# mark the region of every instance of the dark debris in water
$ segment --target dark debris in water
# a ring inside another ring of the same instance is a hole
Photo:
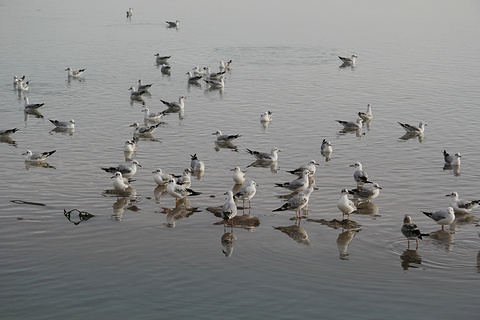
[[[11,200],[12,203],[21,204],[35,205],[40,206],[46,206],[45,204],[41,203],[31,202],[20,200]]]
[[[64,208],[64,214],[68,221],[72,222],[75,225],[77,225],[84,221],[86,221],[93,217],[95,216],[85,211],[81,211],[77,209],[73,209],[69,211],[66,211]],[[73,222],[71,214],[74,212],[78,212],[78,216],[79,220],[78,221],[74,221]]]

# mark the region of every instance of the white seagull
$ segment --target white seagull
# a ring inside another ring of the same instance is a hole
[[[404,123],[398,122],[405,130],[408,133],[423,134],[424,132],[425,126],[427,126],[427,124],[423,122],[420,122],[418,126],[411,125]]]
[[[349,219],[349,215],[357,209],[355,205],[347,196],[349,194],[349,190],[347,189],[342,189],[341,192],[341,196],[337,203],[337,206],[342,213],[342,220],[344,219],[344,215],[347,214],[347,219]]]
[[[130,185],[129,184],[128,179],[127,179],[123,177],[121,172],[115,172],[113,176],[111,177],[114,189],[115,189],[117,197],[118,197],[118,192],[120,191],[124,192]]]
[[[274,147],[273,149],[272,147],[271,153],[266,153],[257,151],[253,151],[249,149],[246,149],[247,152],[252,155],[258,160],[263,161],[272,161],[270,162],[277,161],[278,159],[278,152],[281,152],[281,150],[276,147]]]
[[[148,108],[146,108],[141,111],[145,113],[144,115],[144,119],[146,120],[155,121],[160,121],[165,114],[165,111],[163,111],[155,113],[150,112]]]
[[[158,64],[162,64],[166,62],[171,56],[160,56],[159,52],[158,54],[157,52],[154,56],[156,57],[156,63]]]
[[[221,131],[217,130],[219,131],[217,131],[211,134],[216,136],[216,141],[219,142],[229,142],[234,140],[242,136],[241,134],[227,135],[223,135]]]
[[[168,65],[164,63],[162,64],[161,65],[161,73],[167,75],[169,75],[171,71],[171,67]]]
[[[459,196],[457,192],[452,192],[451,194],[447,194],[446,197],[451,197],[451,200],[450,205],[453,209],[455,214],[467,214],[471,213],[472,210],[479,206],[480,202],[480,200],[475,200],[471,201],[459,199]]]
[[[334,120],[339,123],[347,130],[359,130],[361,129],[363,124],[363,120],[360,118],[359,118],[355,120],[357,121],[352,121]]]
[[[369,121],[373,118],[372,109],[372,108],[371,104],[367,104],[367,108],[366,112],[358,112],[358,115],[364,122]]]
[[[268,122],[272,121],[273,117],[272,119],[272,113],[271,111],[267,111],[263,113],[262,113],[260,117],[260,121],[263,122]]]
[[[407,238],[408,242],[408,248],[410,248],[410,240],[415,240],[416,242],[416,247],[418,250],[418,239],[422,239],[423,236],[428,236],[428,234],[422,234],[417,225],[413,223],[409,214],[406,214],[404,218],[403,223],[401,230],[402,234]]]
[[[438,224],[442,226],[442,231],[444,231],[444,226],[450,224],[454,221],[455,217],[454,210],[452,207],[449,207],[445,210],[441,210],[434,212],[426,212],[422,211],[425,215],[432,219]]]
[[[184,96],[180,96],[179,99],[178,103],[176,102],[168,102],[164,100],[160,99],[161,102],[167,106],[169,110],[177,111],[185,109],[184,108],[184,100],[187,98]]]
[[[238,166],[230,170],[234,172],[233,177],[234,182],[238,185],[242,185],[246,178],[246,175]]]
[[[331,144],[328,140],[324,139],[323,139],[321,147],[321,153],[324,154],[328,154],[333,152],[333,149]]]
[[[358,56],[354,54],[350,57],[351,58],[338,56],[341,61],[343,62],[343,66],[354,66],[355,64],[355,59],[359,57]]]
[[[31,153],[33,152],[29,150],[25,150],[27,151],[21,154],[24,156],[25,161],[30,162],[41,162],[47,160],[45,159],[57,151],[55,150],[47,152],[39,153]]]
[[[73,69],[69,67],[64,70],[67,71],[68,71],[68,77],[75,77],[73,78],[81,77],[86,69],[72,70]]]
[[[461,154],[459,153],[455,153],[454,157],[444,150],[443,153],[444,157],[445,165],[458,166],[460,165],[461,161]]]
[[[134,176],[137,170],[137,167],[142,167],[137,160],[133,160],[132,162],[124,164],[120,164],[119,166],[115,167],[102,167],[101,169],[107,172],[112,173],[118,172],[122,173],[123,177],[126,178],[130,178]]]
[[[75,121],[72,119],[68,121],[62,121],[49,119],[50,122],[58,128],[67,129],[74,129],[75,127]]]
[[[205,165],[203,161],[198,159],[197,155],[195,154],[193,155],[191,155],[191,168],[196,172],[203,172],[205,169]]]
[[[233,219],[237,214],[237,209],[236,205],[234,201],[234,197],[232,191],[228,191],[223,194],[227,195],[226,201],[224,205],[222,207],[222,219],[224,220],[224,224],[229,220],[231,221],[231,225],[233,229]]]
[[[28,97],[24,97],[25,102],[24,107],[25,110],[34,110],[39,108],[43,106],[45,104],[43,103],[34,103],[30,104],[29,102],[29,98]]]
[[[311,173],[309,174],[312,175],[316,173],[316,166],[320,165],[314,160],[310,160],[307,164],[302,166],[298,168],[293,170],[287,171],[286,172],[297,175],[302,176],[305,170],[307,170]]]
[[[129,8],[126,12],[126,14],[127,18],[131,18],[133,15],[133,8]]]
[[[177,186],[178,185],[182,185],[188,188],[191,186],[191,174],[193,171],[193,170],[189,168],[185,168],[183,172],[182,176],[178,177],[176,181]]]
[[[300,178],[297,179],[290,182],[282,183],[275,183],[276,188],[277,187],[282,187],[290,190],[293,192],[301,192],[305,190],[309,185],[309,176],[312,172],[307,169],[305,169],[302,173]]]
[[[170,21],[166,21],[167,24],[169,28],[178,28],[180,21],[178,20],[174,21],[176,22]]]
[[[370,187],[354,188],[356,189],[349,190],[349,193],[367,202],[374,199],[378,197],[379,193],[382,188],[376,183]]]
[[[17,86],[17,90],[20,91],[28,91],[29,89],[29,81],[23,82],[25,81],[22,81],[18,82]]]
[[[137,91],[146,91],[154,84],[143,84],[141,79],[139,79],[138,82]]]
[[[251,180],[247,185],[243,187],[234,195],[234,199],[237,200],[243,200],[243,207],[245,207],[245,200],[249,200],[249,208],[251,208],[251,201],[250,201],[254,196],[256,193],[256,186],[258,186],[259,185],[255,183],[255,181]]]
[[[182,199],[188,196],[193,196],[200,195],[201,193],[185,187],[186,186],[177,185],[174,179],[169,179],[167,182],[167,188],[166,188],[169,195],[170,195],[176,199],[176,203],[178,203],[179,199]]]
[[[169,179],[173,179],[173,177],[169,174],[164,173],[161,168],[157,168],[156,170],[152,172],[153,176],[153,179],[156,184],[160,186],[161,185],[166,185]]]
[[[191,83],[195,83],[202,79],[202,75],[197,75],[193,74],[193,72],[192,71],[189,71],[185,73],[188,75],[188,81]]]
[[[356,168],[353,175],[354,179],[357,184],[358,187],[358,185],[362,185],[365,183],[373,183],[369,181],[368,180],[368,174],[364,171],[361,163],[360,162],[356,162],[355,164],[349,166]]]
[[[138,138],[137,138],[134,136],[131,140],[127,140],[124,145],[124,152],[133,152],[137,150],[137,146]]]
[[[137,91],[135,87],[134,88],[133,86],[128,89],[131,91],[130,95],[131,99],[141,99],[142,97],[142,96],[147,92],[143,90],[141,91]]]
[[[272,211],[272,212],[289,210],[294,211],[295,211],[297,219],[297,217],[301,219],[301,210],[308,204],[309,198],[314,189],[313,186],[309,186],[307,189],[299,193],[293,197],[288,200],[288,202],[283,205],[279,208]]]
[[[150,134],[156,130],[161,123],[159,123],[149,126],[140,126],[139,123],[134,123],[129,127],[134,127],[134,135],[146,135]]]

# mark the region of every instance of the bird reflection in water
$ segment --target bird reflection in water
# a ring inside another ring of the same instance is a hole
[[[348,248],[353,240],[355,236],[360,230],[361,229],[352,230],[348,230],[342,229],[342,231],[339,235],[336,241],[338,250],[339,252],[339,258],[342,260],[349,260],[349,255],[347,252]]]
[[[357,208],[356,213],[358,214],[365,215],[369,215],[373,217],[381,217],[378,212],[379,212],[379,209],[377,205],[371,202],[362,202],[357,205]]]
[[[453,172],[454,176],[460,176],[460,165],[458,165],[444,164],[443,169],[443,171],[449,171],[451,170]]]
[[[75,132],[75,128],[68,128],[56,127],[50,131],[50,134],[56,133],[60,133],[65,135],[69,135],[72,136]]]
[[[163,208],[163,213],[166,213],[166,221],[165,225],[169,228],[174,228],[176,225],[176,221],[188,218],[196,212],[202,212],[196,207],[191,208],[191,203],[188,197],[178,199],[180,200],[176,204],[175,208],[169,209],[171,208]]]
[[[44,161],[38,162],[34,162],[26,161],[25,163],[25,167],[28,172],[31,168],[38,167],[49,168],[56,169],[55,167],[50,165],[46,162]]]
[[[297,242],[308,246],[311,247],[312,245],[310,240],[306,231],[303,227],[300,226],[300,219],[296,220],[294,225],[288,226],[283,226],[277,227],[273,226],[274,229],[282,232],[286,234],[291,238]]]
[[[233,249],[236,242],[237,238],[233,233],[233,231],[231,232],[224,232],[221,238],[221,243],[223,247],[222,251],[223,253],[226,257],[230,257],[233,253]]]
[[[418,141],[421,143],[425,142],[424,141],[424,134],[422,133],[418,134],[420,133],[411,132],[407,132],[402,136],[398,139],[401,140],[407,141],[414,138],[418,138]]]
[[[2,137],[0,135],[0,142],[1,142],[11,145],[15,147],[17,147],[16,141],[12,139],[12,138],[8,136]]]
[[[29,118],[29,116],[32,116],[36,118],[44,118],[44,116],[36,109],[27,109],[25,110],[24,111],[24,121],[27,122]]]
[[[453,248],[454,239],[452,233],[448,231],[439,229],[441,230],[429,233],[431,239],[433,239],[433,243],[438,246],[449,252],[451,252]]]
[[[168,194],[166,185],[158,185],[154,190],[154,195],[155,201],[158,205],[160,202],[162,197],[166,194]]]
[[[403,252],[400,256],[401,261],[401,265],[404,271],[405,270],[409,270],[409,268],[419,268],[419,266],[422,262],[422,258],[420,254],[419,255],[418,250],[405,249]]]
[[[238,148],[233,142],[229,141],[223,142],[215,141],[214,143],[215,145],[214,150],[217,152],[221,151],[221,149],[231,149],[231,151],[239,153]]]
[[[113,205],[113,213],[111,216],[112,220],[118,221],[122,221],[123,214],[128,208],[131,202],[131,200],[127,198],[119,198]]]
[[[278,169],[279,170],[277,161],[267,161],[257,160],[255,161],[246,167],[246,168],[253,167],[257,167],[266,168],[270,167],[272,173],[274,174],[278,173]]]

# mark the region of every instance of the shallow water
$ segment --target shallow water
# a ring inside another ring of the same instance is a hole
[[[479,310],[476,300],[480,266],[480,244],[476,228],[478,213],[458,219],[444,231],[420,211],[435,211],[449,206],[446,194],[456,191],[464,199],[478,199],[478,128],[475,122],[480,94],[477,87],[480,64],[477,60],[480,5],[476,2],[410,1],[399,3],[306,1],[292,9],[290,2],[211,3],[206,1],[163,3],[157,1],[71,4],[59,1],[4,1],[1,5],[0,129],[18,127],[19,131],[0,144],[3,165],[0,204],[1,227],[0,310],[1,319],[170,318],[273,318],[280,319],[354,316],[362,319],[402,318],[406,311],[424,318],[472,318]],[[184,115],[168,114],[151,139],[141,139],[135,158],[141,163],[128,197],[116,199],[110,176],[99,168],[124,163],[123,143],[132,136],[132,122],[143,122],[142,104],[130,101],[128,88],[140,80],[154,84],[144,102],[151,112],[165,109],[159,100],[176,101],[181,94],[187,96]],[[234,228],[235,242],[228,258],[222,251],[223,225],[207,208],[224,204],[224,192],[233,186],[230,169],[238,165],[259,185],[249,214],[260,219],[258,228]],[[342,218],[336,205],[342,188],[354,188],[352,163],[361,161],[371,180],[383,186],[379,197],[360,213],[350,216],[360,226],[348,234],[319,222]],[[273,185],[294,179],[286,172],[315,159],[321,163],[314,178],[318,189],[311,195],[306,218],[296,227],[292,212],[271,212],[282,205],[288,192]],[[203,193],[183,203],[189,210],[176,209],[174,199],[157,188],[150,173],[157,167],[179,175],[190,163],[190,155],[196,153],[207,164],[204,176],[192,179],[192,188]],[[185,73],[196,65],[217,68],[220,59],[234,60],[223,90],[209,90],[205,84],[188,86]],[[422,231],[433,234],[420,242],[418,250],[409,250],[400,230],[404,214],[409,213]],[[358,111],[365,111],[367,103],[372,103],[374,118],[359,134],[342,132],[337,120],[354,120]],[[276,168],[249,166],[255,161],[244,149],[268,151],[275,145],[282,150]],[[27,148],[36,151],[58,150],[48,160],[49,167],[27,166],[21,155]],[[236,142],[239,151],[215,147],[212,131],[243,134]],[[405,133],[396,121],[414,124],[424,120],[428,125],[423,139],[400,139]],[[463,155],[459,174],[443,168],[442,150]],[[73,120],[78,124],[74,133],[54,132],[49,119]],[[45,101],[40,118],[23,113],[23,96],[36,103]],[[30,92],[20,95],[12,86],[12,76],[25,74],[30,83]],[[153,54],[170,55],[171,76],[162,75]],[[358,54],[356,68],[340,68],[338,55]],[[83,79],[68,81],[64,68],[87,68]],[[322,139],[331,140],[334,150],[329,162],[319,153]],[[76,208],[96,215],[82,222],[74,212],[68,221],[63,212]],[[259,114],[271,109],[274,119],[266,129],[260,124]],[[298,242],[298,234],[288,234],[273,227],[308,233],[308,241]],[[182,20],[179,29],[167,29],[164,20]],[[131,21],[124,17],[129,5],[135,9]],[[345,250],[344,239],[353,239]]]

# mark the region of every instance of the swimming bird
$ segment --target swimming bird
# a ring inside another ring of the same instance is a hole
[[[416,224],[412,223],[412,220],[409,214],[406,214],[404,218],[402,228],[401,226],[401,231],[403,235],[407,238],[408,242],[408,248],[410,248],[410,240],[415,240],[416,242],[416,249],[418,249],[418,239],[422,239],[423,236],[428,236],[428,234],[422,234]]]
[[[480,202],[480,200],[475,200],[471,201],[459,199],[459,196],[457,192],[452,192],[451,194],[447,194],[446,197],[451,197],[451,200],[450,205],[453,209],[455,214],[467,214],[471,213],[472,210],[479,206]]]
[[[349,194],[349,190],[345,188],[341,190],[341,194],[340,198],[337,203],[337,206],[342,213],[342,220],[344,219],[344,215],[347,214],[347,219],[349,219],[349,215],[357,209],[355,205],[347,196]]]
[[[358,115],[364,122],[369,121],[373,118],[372,110],[372,106],[371,104],[367,104],[367,108],[366,112],[358,112]]]
[[[216,135],[216,141],[221,142],[229,142],[234,140],[242,136],[241,134],[227,135],[223,135],[221,131],[220,132],[219,130],[211,134],[214,135]]]
[[[356,121],[352,121],[334,120],[339,123],[347,130],[359,130],[362,128],[363,120],[360,118],[356,119]]]
[[[339,59],[343,62],[343,66],[354,66],[355,64],[355,59],[359,57],[358,56],[354,54],[349,58],[347,57],[338,56]]]
[[[452,207],[449,207],[445,210],[441,210],[434,212],[426,212],[422,211],[425,215],[432,219],[438,224],[442,226],[442,231],[444,231],[444,226],[450,224],[454,221],[455,217],[454,210]]]
[[[27,151],[21,154],[24,156],[25,161],[30,162],[41,162],[47,160],[45,159],[57,151],[55,150],[47,152],[37,153],[31,153],[33,152],[29,150],[25,150]]]
[[[116,167],[102,167],[101,169],[107,172],[111,173],[120,172],[123,176],[125,178],[130,178],[134,176],[137,170],[137,167],[142,167],[137,160],[134,160],[130,162],[125,164],[121,164]]]
[[[323,139],[321,147],[321,150],[322,154],[332,153],[333,149],[331,144],[328,140],[324,139]]]
[[[282,187],[290,190],[293,192],[300,192],[305,190],[309,185],[309,176],[312,172],[307,169],[305,169],[302,173],[300,178],[297,179],[290,182],[282,183],[275,183],[276,188],[277,187]]]
[[[205,69],[207,68],[205,67],[201,69],[197,66],[195,66],[192,70],[194,76],[203,76],[201,77],[205,76],[206,72]]]
[[[272,212],[281,211],[287,211],[285,210],[295,211],[296,215],[296,219],[297,218],[301,219],[301,210],[308,204],[309,200],[309,198],[314,189],[314,187],[313,186],[309,186],[303,191],[291,198],[283,205],[279,208],[272,211]]]
[[[64,70],[67,71],[68,71],[68,77],[81,77],[86,69],[72,70],[73,69],[69,67]]]
[[[367,202],[374,199],[378,197],[379,193],[382,188],[378,185],[380,184],[375,183],[370,187],[354,188],[356,189],[349,190],[349,193]]]
[[[253,151],[249,149],[246,149],[247,152],[252,155],[258,160],[263,161],[277,161],[278,159],[278,152],[281,152],[281,150],[276,147],[274,147],[273,149],[272,147],[271,153],[265,153],[257,151]]]
[[[202,79],[202,75],[194,75],[192,71],[189,71],[185,73],[188,75],[188,82],[193,83],[195,83]]]
[[[153,176],[153,179],[156,184],[160,186],[161,185],[166,185],[169,179],[173,179],[172,175],[164,173],[161,168],[157,168],[156,170],[152,172]]]
[[[127,140],[124,145],[124,152],[133,152],[137,150],[137,148],[138,138],[134,136],[131,140]]]
[[[14,129],[10,129],[0,130],[0,138],[5,138],[9,137],[12,134],[19,130],[18,128],[12,128]]]
[[[191,186],[191,173],[193,173],[193,170],[189,168],[185,168],[183,172],[182,176],[178,177],[176,181],[177,186],[178,185],[182,185],[188,188]]]
[[[137,91],[135,87],[134,88],[133,86],[128,89],[131,91],[130,97],[131,95],[131,99],[141,99],[142,97],[142,96],[147,92],[143,90],[141,91]]]
[[[243,187],[236,193],[235,192],[234,199],[237,200],[243,200],[243,207],[245,207],[245,200],[249,200],[249,208],[251,208],[251,200],[254,196],[256,193],[256,186],[258,186],[258,184],[256,184],[252,179],[247,185]]]
[[[309,174],[312,175],[316,173],[316,166],[320,165],[314,160],[310,160],[307,164],[297,168],[293,170],[287,171],[286,172],[297,175],[302,176],[305,170],[307,170],[311,173]]]
[[[206,80],[219,80],[223,78],[224,78],[225,70],[218,72],[211,72],[211,70],[209,66],[205,67],[205,74]]]
[[[420,122],[418,126],[410,125],[406,123],[397,122],[405,129],[405,131],[408,133],[423,134],[424,132],[425,126],[427,126],[427,124],[423,122]]]
[[[49,119],[49,120],[56,128],[69,129],[74,129],[75,127],[75,121],[72,119],[68,121],[62,121]]]
[[[25,79],[25,75],[23,75],[23,76],[19,78],[16,76],[14,76],[14,82],[13,80],[14,87],[17,87],[19,83],[24,81]]]
[[[127,18],[131,18],[133,15],[133,8],[129,8],[126,12],[126,16]]]
[[[119,190],[120,191],[124,192],[130,185],[128,179],[127,179],[123,177],[121,172],[115,172],[113,176],[111,177],[114,189],[115,189],[117,197],[118,197]]]
[[[191,168],[196,172],[203,172],[205,169],[205,165],[203,161],[198,159],[197,155],[195,153],[194,155],[190,155],[191,157]]]
[[[446,150],[444,150],[443,153],[444,157],[445,165],[458,166],[460,165],[461,161],[461,154],[459,153],[455,153],[455,155],[453,156],[446,152]]]
[[[272,119],[272,113],[271,111],[267,111],[263,113],[262,113],[260,117],[260,122],[268,122],[272,121],[273,117]]]
[[[355,164],[349,166],[356,168],[353,175],[354,179],[357,184],[357,186],[362,185],[365,183],[373,183],[369,181],[368,180],[368,174],[364,171],[361,163],[360,162],[356,162]]]
[[[178,111],[184,109],[184,100],[187,98],[184,96],[180,96],[179,99],[178,103],[176,102],[168,102],[164,100],[160,99],[161,102],[167,106],[169,110],[176,111]]]
[[[179,199],[182,199],[188,196],[194,196],[202,194],[202,193],[194,191],[194,190],[184,187],[186,186],[177,185],[175,180],[172,178],[167,181],[167,191],[169,195],[170,195],[176,199],[176,203],[178,203]]]
[[[233,229],[233,219],[237,214],[237,207],[235,203],[233,194],[231,190],[229,190],[223,194],[227,195],[227,196],[225,204],[222,207],[222,212],[221,210],[222,216],[223,221],[224,219],[224,224],[229,220],[231,221],[231,225]]]
[[[178,28],[180,21],[178,20],[174,21],[176,22],[170,21],[166,21],[167,24],[169,28]]]
[[[215,88],[221,88],[225,87],[225,79],[223,76],[218,79],[205,79],[204,81],[212,87]]]
[[[144,119],[146,120],[155,121],[160,121],[165,114],[165,111],[163,111],[155,113],[150,112],[148,108],[146,108],[141,111],[145,113],[144,115]]]
[[[161,123],[159,123],[149,126],[140,126],[139,123],[134,123],[129,127],[134,127],[134,135],[147,135],[153,133],[158,127]]]
[[[164,63],[165,64],[161,64],[161,73],[167,75],[169,75],[171,71],[171,67],[168,65]]]
[[[231,68],[232,60],[230,60],[227,62],[226,63],[223,59],[222,61],[221,59],[219,67],[221,73],[222,72],[226,70],[230,70]]]
[[[29,89],[29,81],[23,82],[25,81],[22,81],[18,82],[17,86],[17,90],[20,91],[28,91]]]
[[[233,177],[233,181],[234,179],[235,184],[240,185],[244,182],[246,178],[246,174],[237,166],[237,167],[229,170],[234,172]]]
[[[156,57],[156,62],[157,64],[161,64],[166,63],[169,58],[171,58],[171,56],[160,56],[159,52],[158,54],[157,52],[154,56]]]
[[[25,110],[32,110],[37,109],[43,106],[45,104],[43,103],[34,103],[30,104],[29,102],[29,98],[28,97],[24,97],[25,102],[24,107]]]
[[[139,79],[138,82],[137,91],[147,91],[153,84],[154,83],[150,84],[143,84],[141,79]]]

